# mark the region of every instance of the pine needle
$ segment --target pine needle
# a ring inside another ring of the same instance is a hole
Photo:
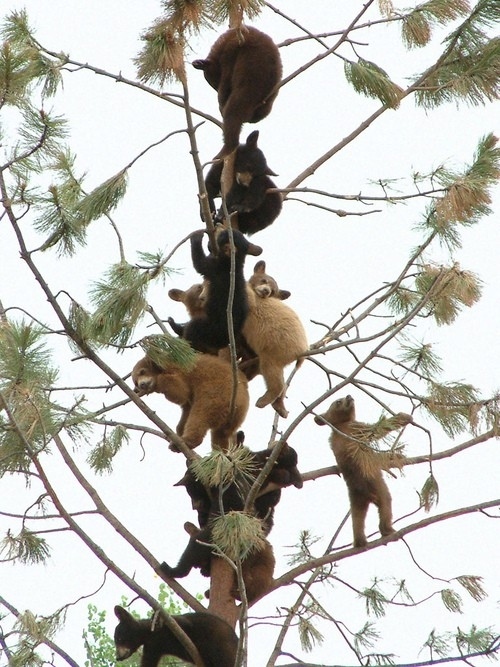
[[[159,366],[164,368],[172,364],[189,369],[193,367],[197,358],[197,354],[186,340],[172,336],[168,334],[155,334],[142,339],[139,343],[145,354],[149,357]]]
[[[431,473],[425,482],[421,490],[420,495],[421,504],[424,508],[427,513],[432,509],[432,507],[437,505],[439,500],[439,487],[437,481]]]
[[[218,24],[229,22],[230,26],[239,26],[245,17],[250,20],[255,19],[261,12],[265,5],[265,0],[214,0],[211,4],[211,17],[214,22]]]
[[[441,599],[444,605],[448,611],[456,613],[462,613],[462,600],[459,594],[451,589],[443,589],[441,592]]]
[[[229,558],[235,562],[239,559],[244,560],[252,551],[261,551],[265,545],[265,541],[262,524],[260,520],[243,512],[231,511],[215,518],[211,526],[211,531],[213,543]]]
[[[469,575],[463,575],[456,578],[457,582],[464,587],[469,594],[475,601],[479,602],[486,598],[488,595],[482,586],[483,578],[479,576]]]
[[[126,192],[128,176],[126,170],[119,172],[100,185],[82,199],[77,207],[77,211],[81,218],[81,224],[86,225],[102,216],[110,213],[119,203],[123,198]]]
[[[134,60],[137,70],[139,79],[144,82],[157,83],[161,88],[168,82],[185,81],[185,69],[184,56],[185,38],[173,28],[168,18],[162,17],[152,24],[149,30],[142,34],[141,39],[146,44]]]
[[[376,98],[388,108],[398,108],[400,101],[402,92],[401,88],[390,80],[387,74],[384,70],[374,63],[360,58],[357,63],[346,61],[344,63],[344,70],[346,78],[352,85],[356,92],[361,93],[371,98]]]

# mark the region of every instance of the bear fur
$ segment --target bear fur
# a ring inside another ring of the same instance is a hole
[[[307,337],[302,324],[296,313],[280,299],[273,296],[267,275],[265,262],[260,261],[255,266],[253,275],[248,282],[250,288],[248,292],[249,312],[242,328],[242,334],[247,344],[257,354],[259,361],[259,371],[264,378],[266,385],[266,392],[257,400],[256,405],[261,408],[269,404],[284,418],[289,416],[284,404],[285,387],[284,368],[295,360],[299,366],[302,362],[301,356],[308,350]]]
[[[210,570],[212,555],[212,549],[210,545],[212,541],[210,524],[200,529],[190,522],[186,522],[184,527],[190,536],[188,544],[175,568],[170,567],[166,562],[162,562],[159,568],[162,573],[171,578],[182,578],[188,575],[192,568],[199,568],[202,575],[206,577],[210,576]],[[247,599],[249,603],[262,596],[272,586],[275,563],[275,559],[272,545],[266,539],[262,549],[252,551],[242,562],[242,574],[245,585]],[[241,600],[241,596],[237,586],[236,574],[232,594],[235,599]]]
[[[349,497],[353,530],[353,546],[364,547],[367,543],[364,527],[369,504],[373,503],[377,506],[379,514],[379,529],[381,534],[385,536],[395,532],[392,523],[392,499],[387,485],[382,476],[382,470],[387,470],[392,465],[402,466],[402,460],[391,459],[390,455],[377,452],[369,447],[368,442],[373,439],[374,426],[356,421],[355,402],[351,395],[334,401],[325,413],[314,418],[318,425],[328,424],[334,427],[330,436],[330,444],[340,471],[347,486]],[[411,415],[399,413],[376,428],[377,439],[385,436],[393,430],[403,427],[413,421]]]
[[[229,344],[229,338],[226,311],[230,293],[231,255],[231,246],[229,232],[226,228],[217,234],[217,254],[206,255],[202,247],[203,231],[194,232],[191,237],[191,251],[193,266],[210,284],[205,301],[205,312],[192,318],[183,328],[182,337],[189,341],[193,348],[202,352],[215,353]],[[243,272],[244,262],[247,254],[260,255],[263,249],[251,243],[239,231],[233,230],[233,236],[235,251],[235,277],[232,309],[233,327],[236,338],[248,313],[248,301],[245,278]],[[171,326],[176,325],[175,321],[168,319]]]
[[[237,376],[238,385],[232,413],[230,412],[233,389],[233,369],[228,363],[214,356],[202,354],[198,354],[191,365],[183,368],[173,363],[160,367],[147,356],[138,361],[131,372],[136,391],[140,396],[156,392],[163,393],[168,400],[182,407],[181,418],[175,430],[191,450],[201,444],[208,430],[210,430],[212,447],[226,450],[235,439],[237,431],[245,419],[249,405],[248,383],[243,373],[238,371]],[[174,445],[169,445],[173,451],[177,451]]]
[[[117,605],[114,609],[115,614],[119,621],[114,633],[114,640],[116,648],[116,661],[124,661],[143,644],[141,667],[157,667],[163,655],[174,656],[190,664],[194,664],[192,658],[181,642],[160,618],[136,619],[125,609]],[[189,638],[197,649],[206,667],[234,667],[238,645],[238,639],[233,629],[227,622],[216,616],[207,612],[198,612],[171,616]]]
[[[205,314],[205,301],[206,287],[205,282],[194,284],[186,290],[175,288],[169,289],[168,296],[173,300],[184,304],[191,318],[198,317],[203,317]],[[171,318],[167,318],[169,323],[176,334],[182,337],[185,325],[180,325]]]
[[[277,186],[268,176],[276,174],[268,167],[264,154],[257,146],[259,131],[254,131],[248,136],[245,144],[240,144],[236,150],[234,165],[233,182],[226,196],[226,206],[229,214],[235,213],[239,215],[231,217],[231,225],[243,233],[251,235],[266,228],[277,218],[281,211],[283,202],[281,193],[267,191]],[[212,165],[206,176],[205,183],[210,209],[215,216],[216,221],[224,218],[222,209],[216,214],[214,199],[220,195],[223,163],[218,162]]]
[[[218,103],[223,122],[223,147],[216,157],[220,158],[229,155],[238,145],[242,124],[246,122],[255,123],[266,117],[270,112],[279,90],[278,86],[282,75],[282,64],[278,48],[269,36],[253,27],[243,26],[230,29],[221,35],[212,46],[206,59],[193,60],[192,66],[203,71],[206,81],[218,92]]]
[[[281,497],[281,489],[292,485],[298,488],[302,488],[303,484],[301,475],[297,467],[298,459],[296,451],[286,443],[284,443],[274,464],[262,485],[254,504],[254,515],[262,521],[264,535],[268,535],[273,525],[274,511]],[[207,489],[197,478],[187,463],[188,467],[184,476],[174,485],[185,487],[191,499],[193,509],[197,510],[199,527],[204,528],[209,522],[210,518],[220,514],[220,495],[218,487],[211,487]],[[244,509],[247,494],[251,486],[262,470],[272,453],[274,448],[267,449],[251,453],[254,468],[244,476],[240,475],[230,484],[224,487],[221,498],[224,512],[233,511],[240,511]]]

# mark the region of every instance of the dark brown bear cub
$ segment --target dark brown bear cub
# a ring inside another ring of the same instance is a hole
[[[180,641],[160,618],[155,622],[151,619],[136,619],[123,607],[115,606],[114,611],[119,621],[114,634],[117,661],[125,660],[143,644],[141,667],[157,667],[161,657],[165,655],[177,657],[193,665],[193,659]],[[195,645],[206,667],[234,667],[238,643],[237,637],[230,625],[223,620],[209,613],[197,612],[172,617]]]
[[[379,531],[385,536],[395,532],[392,523],[392,499],[387,485],[382,476],[382,470],[390,467],[390,461],[387,456],[370,449],[368,443],[373,437],[374,427],[370,425],[355,421],[355,403],[353,398],[349,395],[333,402],[326,413],[316,416],[315,420],[318,425],[330,424],[334,428],[330,436],[330,444],[340,470],[348,489],[353,529],[353,546],[364,547],[367,543],[364,529],[369,503],[375,504],[379,512]],[[393,417],[388,419],[385,424],[377,428],[377,438],[383,437],[392,431],[413,422],[411,415],[399,413]]]
[[[236,150],[234,166],[234,174],[232,186],[226,196],[226,204],[229,214],[237,213],[237,224],[231,216],[231,224],[243,233],[251,235],[269,226],[280,214],[282,207],[282,195],[278,192],[267,192],[277,186],[268,176],[275,174],[268,166],[263,152],[258,148],[257,143],[259,132],[255,131],[248,136],[245,144],[240,144]],[[216,216],[216,221],[223,218],[222,211],[216,213],[214,199],[220,195],[221,187],[221,179],[223,166],[222,162],[216,162],[208,171],[205,181],[210,209]]]
[[[242,26],[227,31],[220,36],[213,45],[206,59],[195,60],[192,64],[197,69],[203,70],[206,81],[217,91],[219,107],[223,122],[224,146],[216,157],[226,157],[237,147],[242,124],[246,122],[255,123],[263,119],[270,113],[274,100],[278,93],[282,72],[282,64],[278,48],[269,36],[253,27]]]

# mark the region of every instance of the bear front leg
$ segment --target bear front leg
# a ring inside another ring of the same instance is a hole
[[[183,426],[183,430],[180,434],[179,433],[190,449],[194,449],[201,444],[209,429],[209,425],[207,422],[206,416],[203,411],[195,407],[188,411],[187,417]]]
[[[184,437],[183,434],[187,420],[189,416],[190,411],[190,407],[191,406],[187,405],[182,406],[181,417],[176,427],[176,433],[182,438]],[[170,451],[178,452],[180,451],[175,444],[171,443],[169,446]]]

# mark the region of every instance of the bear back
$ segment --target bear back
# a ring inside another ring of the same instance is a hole
[[[223,122],[223,147],[216,157],[226,157],[237,147],[242,124],[246,122],[257,123],[270,113],[274,101],[278,93],[282,72],[282,65],[278,47],[268,35],[251,26],[230,29],[221,35],[212,46],[206,59],[199,59],[192,62],[195,68],[203,71],[206,81],[217,91],[219,107]]]

